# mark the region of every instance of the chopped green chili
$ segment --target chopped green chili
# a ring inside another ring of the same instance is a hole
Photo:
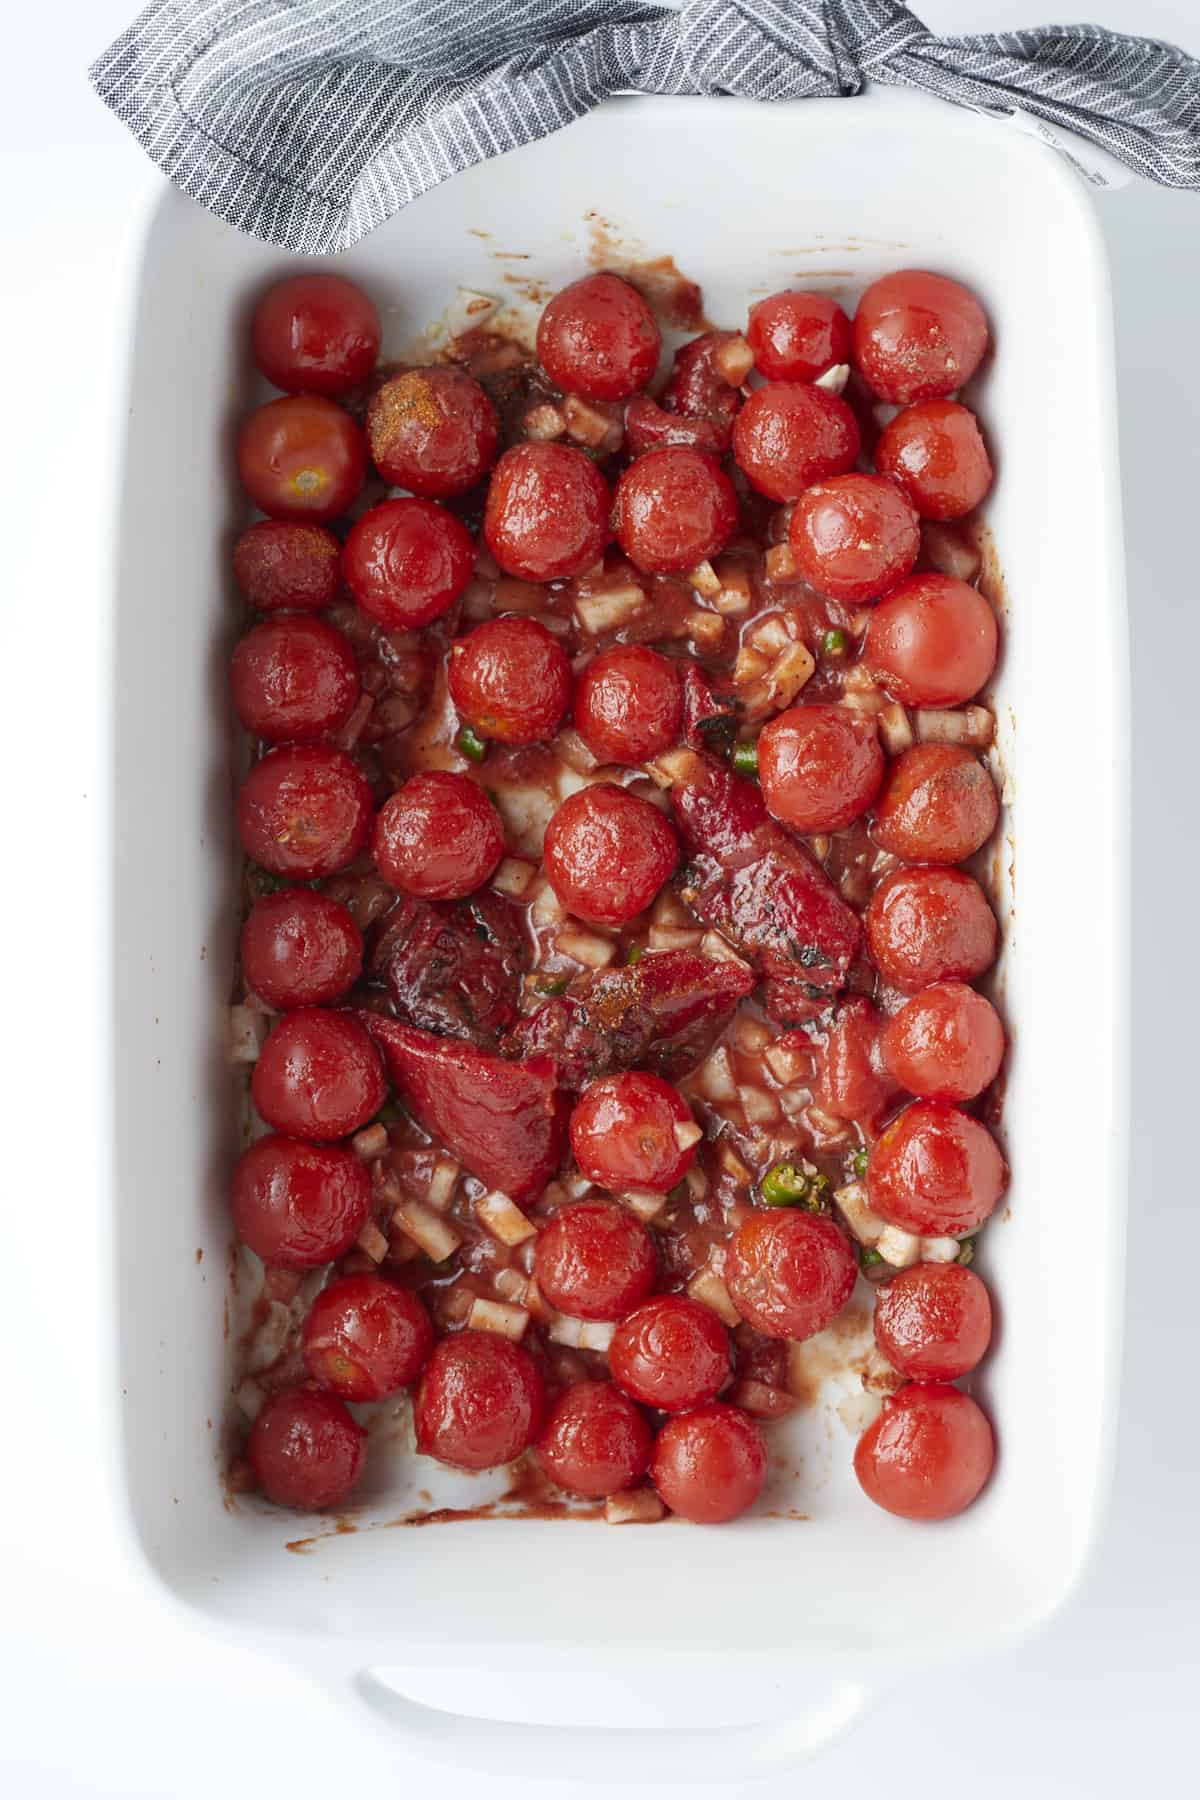
[[[626,953],[625,960],[626,965],[631,966],[635,965],[642,959],[643,953],[643,946],[636,942],[629,945]]]
[[[960,1242],[958,1254],[956,1258],[957,1263],[963,1266],[969,1265],[974,1259],[977,1237],[968,1237]]]
[[[848,640],[845,632],[837,628],[826,631],[822,641],[822,654],[829,657],[845,655],[848,646]]]
[[[814,1211],[822,1211],[824,1204],[824,1192],[828,1185],[827,1178],[818,1172],[809,1173],[794,1163],[781,1161],[768,1170],[760,1184],[760,1195],[764,1204],[773,1207],[800,1205]]]
[[[758,754],[757,741],[740,741],[734,745],[732,753],[732,767],[737,774],[753,779],[758,778]]]
[[[484,761],[488,752],[488,743],[468,725],[464,725],[459,731],[456,741],[456,746],[460,753],[477,764]]]
[[[884,1260],[880,1253],[874,1248],[864,1245],[860,1245],[858,1255],[860,1268],[865,1269],[880,1265]]]
[[[852,1167],[854,1175],[859,1178],[865,1176],[868,1168],[869,1156],[867,1149],[863,1147],[854,1153],[852,1160]]]

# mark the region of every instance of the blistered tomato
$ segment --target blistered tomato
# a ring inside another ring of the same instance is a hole
[[[470,1330],[439,1340],[425,1365],[414,1402],[413,1417],[418,1452],[462,1469],[479,1470],[507,1463],[526,1450],[537,1434],[544,1414],[544,1390],[541,1374],[529,1353],[516,1344],[493,1333]]]
[[[775,817],[801,833],[832,832],[850,823],[872,804],[883,778],[884,760],[874,719],[839,706],[817,703],[793,707],[768,722],[758,739],[758,771],[766,807]]]
[[[768,381],[814,382],[832,367],[848,362],[850,345],[850,321],[841,307],[826,295],[786,289],[757,302],[750,308],[746,335],[759,373]]]
[[[657,1256],[650,1231],[633,1213],[612,1201],[585,1199],[557,1210],[536,1236],[534,1251],[534,1271],[539,1289],[553,1307],[569,1316],[598,1320],[618,1320],[652,1291],[657,1274]]]
[[[233,574],[238,587],[252,606],[263,613],[283,610],[318,611],[332,604],[339,590],[341,570],[341,544],[335,535],[324,526],[265,518],[250,526],[239,536],[233,551]]]
[[[742,407],[733,430],[734,457],[754,487],[776,501],[794,501],[810,485],[851,470],[860,450],[860,431],[852,411],[840,397],[814,386],[790,382],[771,382],[753,391]]]
[[[295,395],[269,402],[249,415],[239,431],[236,451],[239,474],[245,491],[256,506],[273,518],[327,522],[343,514],[360,494],[367,471],[366,445],[362,432],[350,415],[333,402],[315,395]]]
[[[827,1216],[791,1209],[755,1213],[734,1233],[726,1253],[725,1278],[731,1298],[744,1319],[769,1337],[803,1340],[824,1329],[848,1301],[857,1276],[857,1260],[845,1234]]]
[[[665,1079],[645,1071],[606,1075],[590,1084],[576,1104],[569,1123],[572,1148],[581,1171],[593,1182],[612,1191],[635,1189],[666,1193],[681,1180],[694,1160],[696,1144],[702,1134],[684,1097]]]
[[[883,1061],[900,1086],[916,1096],[961,1102],[976,1097],[997,1077],[1005,1046],[1004,1030],[996,1010],[985,997],[960,981],[945,979],[923,989],[889,1020],[880,1040]]]
[[[643,1404],[667,1412],[678,1412],[712,1400],[729,1379],[731,1368],[730,1340],[723,1324],[709,1308],[683,1295],[662,1295],[643,1302],[618,1327],[609,1347],[609,1366],[613,1378],[624,1391]]]
[[[868,288],[861,299],[852,325],[852,357],[873,392],[882,400],[899,405],[949,395],[973,376],[987,347],[989,327],[977,298],[963,284],[927,271],[909,270],[887,274]]]
[[[437,366],[408,370],[386,381],[373,397],[367,414],[366,433],[372,459],[385,481],[426,499],[440,499],[464,493],[478,482],[494,462],[499,441],[499,424],[493,405],[480,384],[460,369]]]
[[[871,1149],[867,1171],[867,1186],[871,1207],[891,1224],[918,1236],[961,1236],[976,1231],[993,1212],[1007,1186],[1007,1170],[1001,1152],[990,1132],[977,1119],[942,1101],[921,1100],[908,1105],[888,1127]]]
[[[952,864],[963,861],[984,844],[996,826],[999,804],[995,783],[986,767],[972,752],[958,745],[932,743],[912,746],[892,763],[876,803],[873,835],[880,848],[905,860]]]
[[[647,1472],[654,1435],[643,1413],[617,1386],[607,1381],[580,1381],[567,1388],[553,1404],[536,1446],[538,1458],[549,1476],[564,1490],[591,1498],[603,1498],[628,1487]]]
[[[569,795],[552,817],[545,833],[544,858],[545,873],[559,901],[578,917],[594,924],[620,926],[644,910],[670,877],[678,861],[678,842],[673,828],[655,806],[626,789],[601,782]]]
[[[832,477],[805,490],[796,501],[789,527],[789,541],[798,571],[819,593],[849,606],[866,602],[888,592],[912,570],[920,548],[919,520],[913,506],[896,485],[878,476],[853,473]]]
[[[886,980],[908,993],[934,982],[950,979],[971,981],[984,972],[995,959],[998,933],[996,919],[979,884],[961,870],[939,867],[899,869],[882,881],[870,899],[864,919],[870,956]]]
[[[953,1264],[922,1264],[902,1270],[877,1288],[873,1329],[878,1345],[893,1367],[909,1381],[953,1381],[971,1372],[983,1358],[990,1341],[992,1321],[991,1303],[985,1285],[972,1270]]]
[[[714,458],[687,447],[669,446],[646,451],[623,472],[617,484],[612,525],[623,551],[638,568],[650,572],[686,572],[724,547],[737,525],[737,500],[733,486]]]
[[[498,812],[485,791],[467,776],[445,771],[431,771],[414,775],[386,801],[376,817],[371,853],[383,878],[400,891],[427,899],[451,899],[465,896],[481,886],[497,868],[504,851],[504,833]]]
[[[872,1002],[865,995],[848,995],[841,999],[822,1046],[815,1095],[821,1107],[838,1118],[856,1121],[869,1129],[894,1093],[896,1084],[890,1073],[880,1066],[879,1045],[882,1020]]]
[[[232,699],[242,725],[253,734],[271,743],[311,741],[345,723],[361,692],[358,666],[348,639],[324,620],[301,614],[270,618],[252,628],[237,644],[231,660],[230,677]]]
[[[866,1495],[880,1507],[901,1517],[917,1521],[940,1520],[961,1512],[977,1497],[989,1478],[994,1460],[994,1441],[990,1423],[974,1399],[952,1387],[933,1384],[907,1386],[885,1404],[885,1410],[860,1438],[854,1457],[855,1472]]]
[[[236,1235],[266,1263],[292,1269],[308,1269],[336,1259],[352,1247],[367,1220],[372,1190],[367,1168],[354,1153],[333,1145],[308,1143],[281,1136],[268,1136],[258,1140],[239,1157],[232,1180],[232,1212]]]
[[[328,1004],[350,990],[362,971],[363,938],[348,908],[330,897],[306,887],[294,887],[263,895],[256,901],[243,926],[240,941],[241,967],[248,987],[270,1006],[280,1010]]]
[[[264,1495],[277,1504],[308,1512],[339,1506],[349,1497],[364,1469],[366,1457],[366,1433],[339,1399],[310,1388],[297,1388],[268,1396],[250,1430],[245,1452]]]
[[[484,520],[484,539],[504,572],[534,582],[566,579],[583,573],[600,559],[609,537],[610,493],[596,465],[579,449],[556,443],[523,443],[506,450],[497,463],[489,483]]]
[[[767,1475],[767,1453],[762,1434],[752,1419],[736,1406],[713,1403],[666,1421],[656,1441],[649,1473],[663,1503],[678,1516],[700,1524],[722,1523],[744,1513],[760,1495]]]
[[[289,393],[308,393],[335,397],[367,380],[374,367],[381,341],[381,324],[376,307],[359,286],[336,274],[316,272],[291,277],[272,285],[256,306],[250,331],[254,361],[268,381]]]
[[[374,807],[370,788],[358,764],[343,752],[322,744],[277,747],[255,764],[244,779],[237,801],[237,825],[244,852],[268,872],[306,881],[330,875],[347,866],[366,847]]]
[[[954,520],[972,511],[986,495],[992,483],[992,466],[974,414],[967,408],[949,400],[928,400],[904,409],[885,428],[875,449],[876,468],[899,484],[923,519]]]
[[[571,695],[570,665],[561,644],[539,620],[521,616],[506,616],[484,622],[452,645],[448,669],[449,692],[458,714],[483,737],[515,744],[528,744],[551,737],[564,717]]]
[[[379,1110],[387,1096],[387,1085],[379,1052],[361,1024],[346,1014],[322,1008],[303,1008],[287,1014],[273,1028],[254,1067],[251,1086],[254,1103],[263,1119],[277,1131],[316,1141],[343,1137],[359,1129]]]
[[[614,274],[602,272],[585,277],[560,290],[545,307],[537,331],[537,356],[549,379],[563,391],[594,400],[610,401],[626,398],[645,386],[654,374],[662,342],[651,308],[635,288]]]
[[[678,741],[683,711],[680,679],[676,663],[653,649],[640,645],[616,646],[593,657],[576,684],[573,705],[574,723],[585,743],[601,763],[640,764],[662,752]]]
[[[302,1352],[309,1374],[323,1388],[350,1402],[367,1402],[379,1400],[414,1382],[432,1349],[435,1334],[428,1314],[417,1294],[375,1274],[361,1273],[341,1277],[329,1284],[315,1297],[303,1327]]]
[[[475,551],[469,532],[455,516],[433,501],[411,498],[387,500],[365,512],[352,527],[344,548],[343,565],[346,582],[358,605],[386,627],[404,630],[421,627],[444,614],[466,587],[472,573]]]
[[[912,707],[953,707],[972,698],[987,681],[995,666],[998,644],[997,618],[986,598],[965,582],[937,572],[912,575],[878,604],[870,619],[863,654],[864,663],[895,698]]]

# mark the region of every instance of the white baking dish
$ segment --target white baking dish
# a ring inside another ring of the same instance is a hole
[[[1016,882],[1003,977],[1015,1041],[1005,1126],[1015,1171],[1010,1216],[990,1226],[984,1265],[999,1299],[999,1339],[979,1386],[998,1423],[1001,1459],[984,1499],[954,1523],[914,1528],[870,1507],[850,1475],[852,1440],[830,1415],[815,1422],[790,1500],[811,1522],[759,1517],[722,1529],[493,1521],[339,1536],[307,1556],[284,1553],[304,1522],[224,1506],[217,1443],[231,1380],[222,1328],[229,1232],[224,1182],[234,1135],[221,1039],[234,940],[231,750],[223,682],[235,611],[227,587],[228,547],[241,508],[231,474],[232,427],[249,394],[245,324],[251,297],[282,260],[161,187],[136,244],[130,289],[128,415],[120,472],[113,697],[114,1432],[131,1536],[145,1570],[199,1618],[347,1680],[385,1717],[453,1759],[560,1769],[610,1780],[629,1755],[640,1772],[717,1779],[814,1749],[897,1673],[1025,1631],[1054,1610],[1075,1581],[1093,1536],[1111,1448],[1125,1172],[1127,935],[1125,636],[1107,273],[1087,193],[1053,154],[972,114],[884,92],[854,101],[770,107],[715,100],[622,100],[549,140],[441,187],[342,260],[384,304],[393,346],[438,314],[459,283],[496,293],[510,274],[558,283],[581,271],[597,223],[698,278],[714,321],[736,323],[750,297],[788,283],[819,283],[850,294],[884,268],[924,264],[956,273],[983,295],[998,348],[981,395],[1001,474],[989,513],[1012,601],[997,701],[1013,798],[1004,863]],[[672,1726],[658,1733],[587,1730],[563,1761],[559,1726]]]

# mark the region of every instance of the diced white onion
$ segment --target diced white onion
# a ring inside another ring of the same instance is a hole
[[[727,1142],[721,1142],[718,1151],[718,1159],[726,1173],[742,1186],[750,1187],[752,1180],[751,1171]]]
[[[650,1223],[664,1210],[668,1197],[664,1194],[635,1189],[622,1192],[619,1197],[623,1204],[645,1223]]]
[[[695,1162],[688,1170],[685,1179],[690,1195],[693,1199],[701,1199],[707,1194],[709,1186],[707,1175],[699,1162]]]
[[[387,1237],[373,1220],[368,1220],[360,1232],[356,1241],[357,1247],[361,1250],[375,1263],[380,1263],[387,1254],[389,1245]]]
[[[988,747],[993,742],[995,725],[994,716],[987,707],[972,705],[956,710],[922,709],[917,711],[915,716],[916,738],[921,742],[958,744],[980,749]]]
[[[544,925],[558,923],[565,919],[566,912],[548,881],[543,880],[534,892],[532,902],[532,917],[535,924]]]
[[[702,954],[714,960],[732,962],[744,968],[749,966],[721,934],[715,931],[708,931],[703,936],[699,946]]]
[[[887,1223],[872,1211],[868,1203],[866,1186],[860,1182],[851,1182],[835,1191],[834,1198],[853,1236],[864,1246],[875,1247]]]
[[[576,613],[585,629],[595,635],[615,629],[626,623],[643,611],[647,603],[647,595],[641,587],[632,582],[592,595],[576,597],[574,603]]]
[[[686,635],[695,643],[706,649],[713,650],[717,649],[723,641],[725,630],[724,620],[715,613],[694,608],[685,618]]]
[[[755,1124],[764,1124],[773,1122],[779,1115],[779,1107],[772,1095],[762,1089],[749,1085],[739,1088],[739,1096],[748,1121]]]
[[[920,1241],[920,1260],[924,1262],[937,1263],[952,1263],[956,1261],[961,1247],[957,1239],[947,1236],[923,1237]]]
[[[525,896],[536,872],[533,864],[522,859],[506,857],[501,862],[492,880],[492,887],[503,895],[519,900]]]
[[[451,1227],[443,1217],[422,1202],[415,1200],[406,1200],[396,1207],[392,1215],[392,1223],[410,1238],[435,1262],[443,1261],[458,1249],[462,1241],[461,1235]]]
[[[836,395],[842,394],[847,384],[850,373],[850,366],[846,364],[833,365],[812,384]]]
[[[356,1133],[351,1140],[351,1147],[362,1160],[369,1162],[374,1160],[386,1152],[390,1143],[386,1126],[379,1121],[365,1127]]]
[[[524,1307],[475,1297],[467,1321],[470,1328],[491,1332],[513,1341],[520,1341],[530,1321],[530,1315]]]
[[[592,1321],[559,1314],[553,1318],[548,1328],[548,1335],[552,1341],[573,1348],[604,1352],[608,1350],[616,1329],[615,1323]]]
[[[599,969],[611,962],[616,952],[616,945],[614,941],[569,925],[559,930],[556,940],[556,947],[559,952],[590,968]]]
[[[884,1226],[874,1246],[880,1256],[892,1267],[901,1268],[913,1265],[920,1259],[921,1239],[890,1224]]]
[[[793,553],[788,543],[782,542],[769,547],[764,556],[764,573],[769,581],[786,583],[798,579],[798,573]]]
[[[763,1052],[763,1060],[772,1075],[784,1086],[799,1082],[810,1072],[811,1060],[808,1054],[776,1041]]]
[[[507,1245],[516,1245],[535,1235],[538,1228],[509,1196],[498,1190],[486,1194],[476,1201],[474,1209],[477,1217],[493,1237]]]
[[[256,1419],[263,1406],[265,1396],[257,1381],[247,1378],[241,1382],[235,1391],[234,1397],[239,1409],[251,1423]]]
[[[688,1284],[686,1291],[692,1299],[712,1310],[731,1329],[741,1324],[741,1317],[734,1305],[725,1282],[711,1267],[705,1267],[698,1272]]]
[[[688,573],[686,580],[696,592],[706,599],[711,599],[720,592],[721,582],[711,562],[704,559]]]
[[[460,1174],[460,1165],[451,1159],[440,1157],[433,1167],[427,1191],[427,1198],[430,1205],[440,1212],[448,1207],[453,1197]]]
[[[722,343],[713,356],[713,365],[718,373],[730,386],[739,387],[745,382],[754,367],[754,353],[745,337],[738,332]]]
[[[792,642],[783,619],[779,613],[775,612],[766,615],[746,636],[745,643],[762,654],[769,657],[783,650]]]
[[[229,1060],[234,1065],[256,1063],[270,1028],[270,1016],[260,1009],[242,1004],[232,1005],[229,1014]]]
[[[607,1523],[615,1525],[659,1522],[665,1515],[665,1507],[653,1488],[645,1487],[616,1493],[608,1497],[605,1503],[605,1519]]]
[[[515,1304],[521,1304],[526,1297],[529,1285],[529,1279],[518,1267],[509,1267],[498,1270],[493,1277],[493,1284],[503,1299]]]
[[[653,924],[649,929],[647,941],[649,949],[653,951],[676,950],[688,950],[698,948],[704,934],[700,928]]]
[[[567,395],[562,402],[561,411],[568,435],[576,442],[598,450],[612,451],[619,447],[624,437],[624,429],[620,419],[607,414],[576,395]]]
[[[558,408],[547,402],[535,406],[525,413],[521,421],[521,430],[524,438],[535,441],[550,441],[561,437],[566,429],[566,420]]]
[[[501,301],[495,297],[461,286],[454,295],[443,316],[442,323],[446,336],[452,338],[486,326],[501,306]]]
[[[592,773],[598,766],[599,760],[586,744],[580,733],[571,726],[560,730],[555,739],[553,747],[559,758],[578,773],[586,775]]]
[[[695,1078],[695,1084],[705,1097],[715,1101],[720,1100],[732,1101],[736,1099],[737,1090],[731,1067],[729,1052],[725,1046],[718,1046],[700,1067]]]
[[[907,711],[898,703],[893,702],[883,707],[877,718],[879,734],[888,755],[897,756],[913,746],[914,735]]]
[[[686,1151],[701,1140],[704,1134],[702,1128],[693,1121],[675,1123],[673,1134],[680,1151]]]

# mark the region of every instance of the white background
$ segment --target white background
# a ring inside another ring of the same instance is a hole
[[[86,87],[85,65],[127,21],[133,0],[24,0],[5,17],[0,183],[3,248],[0,345],[1,839],[4,858],[4,979],[0,994],[7,1282],[0,1308],[5,1386],[0,1419],[0,1786],[16,1800],[77,1795],[178,1797],[283,1792],[292,1800],[430,1780],[453,1799],[459,1784],[372,1737],[299,1675],[200,1638],[127,1577],[103,1506],[95,1368],[99,1323],[89,1138],[92,1025],[87,1001],[98,944],[88,899],[97,853],[92,809],[99,724],[95,607],[110,441],[106,419],[117,252],[148,164]],[[1082,1591],[1034,1642],[897,1693],[807,1774],[745,1790],[769,1800],[820,1781],[844,1795],[941,1796],[1126,1796],[1132,1789],[1189,1792],[1195,1777],[1200,1457],[1195,1419],[1197,814],[1195,773],[1200,614],[1196,555],[1200,425],[1200,198],[1132,186],[1099,200],[1115,285],[1134,686],[1134,1034],[1128,1316],[1118,1464],[1109,1524]],[[1078,0],[926,0],[916,8],[933,29],[961,31],[1036,23],[1040,7],[1074,17]],[[1200,21],[1190,0],[1090,0],[1090,19],[1200,47]],[[1043,775],[1061,784],[1063,806],[1091,774],[1088,742],[1107,728],[1063,669],[1064,704],[1077,714],[1077,762]],[[1078,1215],[1077,1280],[1088,1280],[1088,1193],[1082,1191],[1043,1196]],[[489,1800],[531,1791],[496,1771]],[[1089,594],[1061,594],[1088,631]],[[1060,1005],[1089,973],[1064,967]],[[188,475],[188,420],[180,418],[180,480]],[[1064,1133],[1086,1134],[1088,1117],[1063,1117]],[[1086,869],[1079,870],[1079,906],[1088,906]]]

